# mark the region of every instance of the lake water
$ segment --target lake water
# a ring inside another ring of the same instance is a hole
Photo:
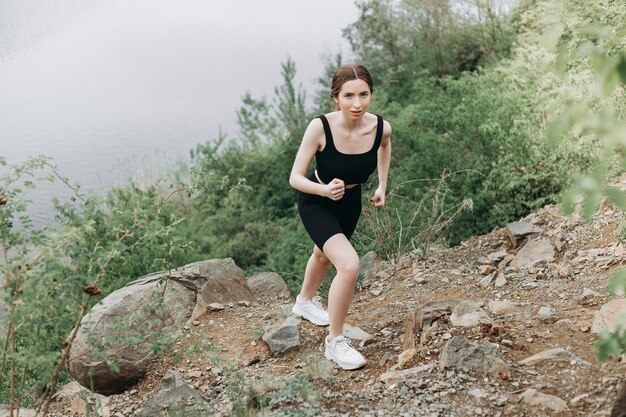
[[[0,4],[0,154],[11,164],[21,163],[29,156],[41,154],[51,156],[62,174],[79,183],[84,191],[103,190],[132,178],[148,179],[163,172],[176,161],[187,158],[190,149],[217,136],[220,129],[231,136],[237,135],[236,110],[246,89],[255,97],[272,96],[274,87],[282,82],[280,65],[290,56],[298,68],[297,81],[303,84],[310,97],[314,94],[314,81],[323,70],[322,54],[342,52],[350,60],[349,49],[341,34],[343,28],[357,19],[358,11],[350,0],[319,0],[315,2],[287,0],[247,1],[167,0],[115,0],[104,2],[96,0],[3,0]],[[33,202],[29,213],[39,227],[52,222],[50,198],[54,195],[65,200],[72,192],[57,183],[38,187],[30,196]]]

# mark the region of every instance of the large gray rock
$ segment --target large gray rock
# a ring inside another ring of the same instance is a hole
[[[293,298],[285,282],[281,276],[274,272],[263,272],[247,278],[247,285],[258,299],[277,299],[292,300]]]
[[[591,332],[597,334],[604,330],[611,332],[619,325],[623,326],[626,325],[626,299],[620,298],[618,299],[614,299],[603,305],[596,314],[592,323]]]
[[[499,376],[503,375],[510,376],[510,368],[502,358],[497,346],[488,342],[483,342],[475,343],[471,342],[464,336],[454,336],[444,347],[440,356],[439,365],[440,369],[450,368],[454,368],[482,373],[484,375],[488,375]]]
[[[85,387],[93,387],[94,391],[106,395],[121,392],[138,381],[144,374],[153,358],[152,345],[163,335],[176,335],[191,313],[195,300],[195,292],[175,281],[167,281],[163,302],[159,303],[159,296],[164,290],[158,279],[163,275],[154,274],[137,280],[110,294],[92,308],[81,322],[79,331],[70,351],[68,366],[70,374]],[[106,362],[113,362],[120,372],[112,371]]]
[[[530,241],[520,250],[512,261],[510,266],[517,268],[531,268],[541,262],[553,262],[555,255],[555,247],[546,239],[542,238]]]
[[[230,259],[196,262],[169,272],[158,272],[141,278],[110,294],[98,303],[82,320],[68,357],[68,369],[71,375],[85,387],[93,387],[95,392],[106,395],[121,392],[138,381],[144,374],[154,357],[153,346],[167,338],[175,338],[196,307],[197,294],[208,288],[204,294],[221,290],[239,300],[241,293],[251,295],[251,291],[244,285],[243,272]],[[235,278],[216,282],[223,272],[237,270],[242,272]],[[118,371],[112,370],[110,364],[114,364]],[[223,300],[225,296],[215,297]],[[203,301],[210,298],[204,296]]]
[[[207,305],[214,303],[220,303],[225,304],[244,300],[251,301],[255,299],[254,294],[248,286],[245,279],[245,275],[242,269],[238,267],[231,258],[204,261],[202,277],[206,280],[204,284],[200,289],[197,296],[197,301],[192,314],[191,320],[196,319],[207,311]]]

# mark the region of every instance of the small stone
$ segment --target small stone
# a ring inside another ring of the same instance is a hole
[[[262,360],[257,356],[252,357],[254,358],[247,359],[244,363],[244,367],[247,367],[258,363]]]
[[[198,326],[200,325],[200,321],[198,320],[193,320],[192,323],[193,326]]]
[[[207,306],[207,311],[215,312],[217,311],[221,311],[225,309],[225,307],[223,304],[219,303],[212,303]]]
[[[507,281],[503,273],[498,273],[495,280],[495,287],[498,288],[502,287],[502,286],[506,285]]]
[[[511,301],[503,300],[495,300],[488,303],[488,311],[493,314],[497,315],[505,313],[513,309],[517,305]]]
[[[505,346],[512,347],[514,342],[509,339],[502,339],[501,344]]]
[[[585,393],[577,396],[570,400],[569,404],[572,406],[576,407],[577,406],[584,400],[590,396],[590,394],[589,393]]]
[[[497,270],[496,269],[493,265],[487,264],[489,265],[481,265],[479,268],[479,273],[482,275],[489,275],[495,272]]]
[[[582,298],[587,299],[598,297],[601,294],[599,294],[591,289],[589,288],[584,288],[582,294]]]
[[[473,388],[468,391],[468,395],[469,395],[477,399],[479,399],[484,398],[488,396],[488,393],[478,388]]]
[[[499,251],[491,253],[487,255],[487,259],[494,262],[498,262],[502,260],[507,254],[507,251],[504,249],[499,250]]]
[[[561,267],[558,272],[559,276],[563,278],[571,277],[573,275],[573,271],[572,267],[568,264],[566,265]]]
[[[404,368],[406,364],[410,362],[417,354],[417,350],[413,348],[406,350],[398,355],[398,362],[397,364],[399,369],[400,369]]]
[[[496,274],[496,272],[494,271],[485,277],[480,281],[480,285],[481,285],[484,287],[488,287],[492,282]]]
[[[187,377],[190,378],[200,378],[202,376],[202,372],[200,371],[191,371],[187,373]]]
[[[533,405],[537,405],[549,408],[557,413],[563,411],[566,407],[565,401],[558,397],[551,395],[545,394],[540,392],[535,389],[529,389],[520,395],[520,400],[526,403]]]
[[[554,314],[554,310],[551,307],[543,306],[539,309],[538,313],[540,316],[545,317],[549,317],[553,315]]]

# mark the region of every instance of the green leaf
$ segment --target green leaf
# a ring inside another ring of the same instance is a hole
[[[620,189],[615,187],[611,187],[607,189],[607,197],[613,204],[621,209],[626,209],[626,191]]]
[[[618,63],[617,61],[612,59],[613,60],[607,60],[603,62],[600,70],[598,76],[597,83],[597,87],[600,94],[605,97],[611,95],[615,89],[617,85],[620,80],[620,77],[616,68]]]
[[[617,71],[619,75],[621,83],[626,85],[626,52],[622,52],[620,55],[618,64],[617,65]]]
[[[561,208],[562,212],[566,215],[570,215],[573,211],[573,209],[580,194],[577,189],[571,188],[564,193],[561,204]]]
[[[605,330],[601,332],[598,342],[596,342],[595,347],[597,351],[597,357],[599,362],[606,362],[609,356],[616,356],[620,354],[621,350],[619,342],[616,337],[615,333],[610,333]],[[615,331],[619,331],[619,327],[618,329]]]
[[[571,128],[572,122],[570,115],[566,111],[566,113],[559,114],[556,118],[551,121],[548,127],[548,140],[549,144],[554,146],[561,142],[562,138],[569,129]]]
[[[541,42],[546,49],[550,51],[554,51],[558,44],[564,31],[564,27],[562,23],[557,23],[550,26],[546,32],[542,35]]]
[[[591,24],[585,25],[578,27],[578,32],[593,38],[598,39],[598,38],[603,39],[610,35],[610,30],[605,26],[598,24]]]
[[[560,44],[558,47],[557,54],[555,60],[555,68],[558,74],[562,76],[566,73],[568,61],[570,59],[568,47],[564,44]]]
[[[626,269],[621,269],[610,276],[607,288],[610,294],[615,295],[619,295],[626,294]]]

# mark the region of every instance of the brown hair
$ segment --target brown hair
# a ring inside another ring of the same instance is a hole
[[[374,92],[372,78],[368,70],[363,65],[357,64],[350,65],[344,65],[337,70],[333,76],[332,80],[330,97],[334,98],[338,96],[342,86],[345,82],[353,80],[360,79],[366,82],[370,89],[370,93]],[[335,109],[335,110],[339,110],[337,103]]]

